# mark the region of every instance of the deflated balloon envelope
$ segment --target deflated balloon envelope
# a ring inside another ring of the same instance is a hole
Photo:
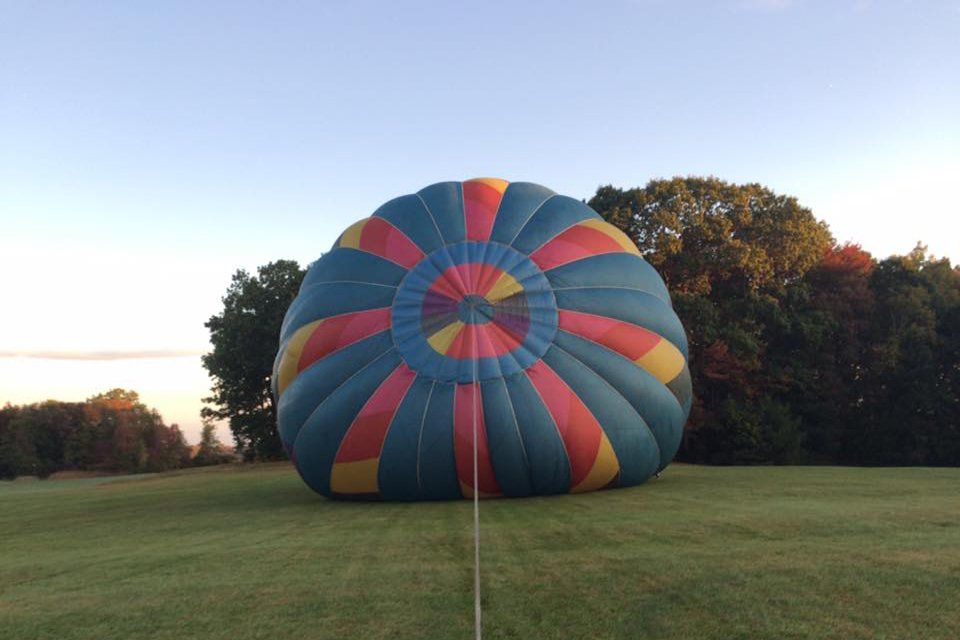
[[[677,450],[691,403],[686,337],[662,280],[627,237],[581,202],[535,184],[487,179],[439,183],[390,201],[343,232],[332,249],[311,266],[283,322],[273,378],[282,442],[306,484],[326,496],[396,500],[449,499],[474,496],[520,496],[587,491],[640,484],[670,463]],[[477,487],[473,487],[474,423],[477,428]]]

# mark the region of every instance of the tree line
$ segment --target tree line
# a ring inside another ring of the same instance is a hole
[[[0,478],[8,479],[26,475],[44,477],[61,471],[74,470],[125,473],[157,472],[189,466],[222,463],[232,458],[216,439],[212,425],[207,425],[198,451],[193,455],[177,425],[165,425],[159,413],[143,404],[135,391],[114,389],[80,402],[49,401],[19,406],[8,404],[0,409]]]
[[[713,178],[688,177],[652,181],[639,188],[600,187],[588,203],[607,220],[627,233],[665,280],[690,341],[690,365],[695,400],[677,459],[698,463],[743,464],[960,465],[960,270],[945,259],[934,259],[919,245],[911,254],[878,260],[856,244],[837,244],[827,226],[796,200],[757,184],[736,185]],[[214,382],[204,416],[228,420],[238,449],[248,459],[282,457],[269,383],[282,315],[295,296],[305,271],[294,261],[282,260],[260,267],[255,275],[238,270],[223,300],[224,310],[207,322],[214,348],[203,360]]]

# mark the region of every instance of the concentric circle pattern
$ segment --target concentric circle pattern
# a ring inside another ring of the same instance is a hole
[[[691,403],[686,337],[662,281],[626,236],[579,201],[534,184],[484,179],[434,184],[414,194],[398,197],[344,231],[330,251],[310,266],[299,293],[285,315],[273,376],[281,439],[305,482],[323,495],[346,498],[411,500],[533,495],[584,491],[639,484],[667,465],[676,452]]]
[[[438,249],[416,265],[402,281],[392,308],[393,333],[400,355],[410,368],[436,381],[467,383],[477,379],[482,381],[517,373],[535,363],[546,351],[556,334],[558,315],[554,296],[548,280],[529,258],[504,245],[489,243],[467,242]]]

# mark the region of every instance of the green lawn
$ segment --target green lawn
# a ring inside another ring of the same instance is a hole
[[[574,496],[482,502],[481,507],[485,638],[905,638],[960,638],[960,469],[720,468],[674,465],[659,479],[637,488]],[[137,478],[0,483],[0,639],[271,638],[470,638],[473,622],[471,502],[408,504],[336,503],[312,494],[287,464],[245,468],[223,468]]]

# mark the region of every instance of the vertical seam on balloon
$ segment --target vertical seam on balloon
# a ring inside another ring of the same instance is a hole
[[[443,251],[453,265],[454,261],[449,249],[449,243],[442,233],[430,208],[418,191],[415,195],[419,198],[434,224],[441,239],[441,247],[430,254],[433,255],[438,251]],[[457,183],[460,195],[461,204],[463,208],[462,183]],[[466,224],[464,230],[464,241],[466,241]],[[435,268],[437,266],[432,259],[430,262]],[[428,254],[427,259],[430,257]]]
[[[425,256],[427,255],[428,251],[423,248],[402,230],[386,218],[380,215],[375,211],[369,218],[376,217],[388,224],[402,235]],[[438,234],[440,230],[437,228]],[[423,203],[422,198],[420,203]],[[435,222],[434,225],[436,227]],[[442,235],[441,240],[442,242]]]
[[[527,254],[531,255],[566,232],[586,221],[592,218],[585,218],[580,220],[579,220],[562,229],[550,237],[540,244],[533,248]],[[590,255],[604,255],[608,253],[619,253],[617,252],[606,252],[604,253],[595,253]],[[591,209],[591,210],[598,218],[602,220],[599,215]],[[560,267],[564,265],[556,265]]]
[[[332,390],[327,395],[307,417],[299,427],[291,445],[291,449],[295,449],[297,443],[304,430],[305,426],[313,417],[341,388],[381,359],[396,348],[392,346],[362,367]]]
[[[645,289],[641,289],[637,287],[627,287],[616,285],[605,285],[599,284],[597,285],[586,285],[578,287],[554,287],[552,291],[576,291],[580,289],[619,289],[623,291],[634,291],[645,294],[660,301],[675,315],[677,314],[676,310],[673,308],[673,304],[670,300],[670,294],[667,292],[667,299],[665,300],[653,292]],[[545,276],[552,269],[543,272]],[[596,254],[599,255],[606,255],[604,254]],[[549,280],[549,276],[546,278]],[[620,322],[626,322],[622,320]]]
[[[326,281],[312,283],[305,288],[310,288],[310,287],[327,284],[359,284],[389,288],[398,288],[399,285],[391,285],[380,283],[350,280],[332,280]]]
[[[388,309],[392,307],[392,300],[389,306],[374,307],[366,309],[357,309],[350,311],[345,311],[328,316],[324,316],[303,322],[294,330],[291,334],[303,326],[317,320],[331,318],[344,315],[387,308]],[[291,336],[282,337],[287,333],[294,316],[290,316],[289,319],[286,315],[281,323],[280,336],[280,344],[282,345]],[[297,296],[294,300],[294,303],[300,300],[304,300],[299,292]],[[315,283],[315,285],[310,285],[311,287],[329,283]],[[299,306],[303,306],[306,302],[301,302]],[[393,301],[396,296],[396,290],[392,299]],[[366,285],[373,285],[372,283],[363,283]],[[399,289],[399,286],[390,288]],[[374,285],[375,286],[387,286],[385,285]]]
[[[621,397],[624,401],[638,417],[641,423],[647,430],[657,448],[657,459],[660,459],[661,454],[659,442],[644,418],[628,399],[605,378],[598,372],[590,366],[568,351],[554,343],[553,346],[563,353],[567,355],[591,373],[593,376],[601,381],[617,395]],[[607,438],[606,431],[598,418],[597,422]],[[581,402],[586,406],[586,404],[581,398]],[[587,407],[592,413],[594,412]]]
[[[441,247],[445,247],[448,243],[435,219],[429,206],[420,194],[419,192],[415,194],[421,202],[425,210],[433,223],[434,226],[437,231],[441,241]]]
[[[572,489],[573,475],[572,463],[570,455],[559,428],[553,415],[539,390],[530,377],[528,371],[529,368],[522,371],[541,403],[555,429],[560,443],[568,462],[569,478],[569,484],[567,488],[567,493]],[[537,361],[549,368],[542,359]],[[555,375],[559,375],[554,372]]]
[[[647,294],[653,296],[663,302],[663,298],[648,290],[635,287],[631,287],[619,285],[582,285],[584,286],[566,287],[555,287],[553,291],[565,291],[587,289],[615,289],[635,291]],[[596,254],[600,256],[604,254]]]
[[[365,340],[382,334],[390,330],[390,326],[370,334],[352,342],[343,345],[330,352],[323,357],[311,363],[306,367],[298,372],[291,381],[291,383],[303,374],[328,357],[333,355],[344,349],[357,344]]]
[[[351,421],[340,442],[334,455],[334,465],[336,461],[345,440],[358,416],[363,412],[369,402],[373,399],[383,386],[399,369],[405,365],[401,362],[392,370],[386,376],[377,386],[367,399],[366,399],[358,412]],[[388,425],[388,429],[384,436],[384,443],[388,432],[390,424],[392,424],[393,418],[396,414],[396,411],[399,406],[399,402],[396,408],[394,406],[394,412]],[[383,443],[381,443],[381,448],[377,458],[379,460],[380,453],[382,453],[382,449]],[[407,395],[405,390],[404,397]],[[409,386],[407,390],[409,392]]]
[[[514,422],[515,428],[520,446],[522,455],[530,484],[531,492],[533,489],[532,474],[532,470],[526,450],[524,441],[515,412],[515,407],[504,377],[500,377],[500,381],[508,400],[508,404]]]
[[[662,382],[651,373],[643,367],[630,358],[603,344],[581,335],[564,329],[557,329],[571,336],[597,346],[628,362],[636,368],[640,369],[668,391],[681,408],[683,409],[682,404],[667,384]],[[575,357],[566,350],[553,343],[557,348],[574,357]],[[689,365],[686,358],[684,358],[684,368],[688,368]]]
[[[552,194],[546,198],[535,208],[533,210],[525,220],[521,226],[507,245],[511,247],[533,217],[548,201],[556,197],[559,194]]]
[[[500,196],[497,203],[497,206],[493,214],[489,230],[485,239],[484,242],[489,242],[492,237],[493,232],[499,212],[507,191],[512,183],[508,183],[503,192],[499,194]]]
[[[402,367],[407,367],[414,375],[404,392],[403,396],[399,399],[391,417],[386,430],[377,455],[377,463],[378,467],[377,474],[377,478],[378,494],[382,495],[379,478],[380,468],[380,463],[385,447],[388,438],[400,408],[412,389],[417,379],[416,372],[409,368],[401,358],[401,364],[389,375],[392,375],[398,369]]]
[[[587,260],[597,257],[610,256],[629,256],[640,260],[655,272],[655,268],[644,258],[640,256],[626,252],[608,252],[606,253],[598,253],[586,255],[566,263],[552,267],[542,271],[545,275],[557,269],[564,268],[571,268],[578,263]],[[669,290],[664,286],[665,293],[667,293],[668,301],[672,308],[672,302],[669,301]]]
[[[378,255],[350,247],[338,247],[324,254],[311,264],[316,264],[321,259],[337,251],[348,252],[356,251],[367,255],[371,255],[396,265],[397,263],[391,261]],[[318,281],[316,282],[310,281],[308,268],[308,275],[305,276],[298,291],[298,296],[304,289],[317,284],[321,284],[328,281]],[[362,281],[365,284],[382,284],[376,282]],[[393,286],[399,286],[399,282],[402,281],[402,277],[398,280],[398,284]],[[398,264],[406,272],[408,269]]]
[[[422,249],[415,241],[402,230],[385,218],[379,216],[374,213],[368,219],[376,217],[388,225],[394,230],[400,234],[414,247],[422,254],[418,262],[426,256],[427,252]],[[408,270],[413,267],[409,267]]]
[[[464,241],[470,241],[468,228],[465,202],[465,198],[463,190],[463,182],[461,181],[455,183],[458,192],[461,205],[461,211],[463,219],[464,229]]]
[[[617,478],[619,478],[622,471],[622,465],[620,462],[620,458],[613,446],[612,442],[610,441],[600,420],[591,408],[587,404],[584,400],[573,388],[554,368],[549,366],[545,361],[541,361],[543,365],[552,371],[566,388],[576,397],[578,402],[587,410],[596,423],[602,434],[611,444],[611,449],[613,449],[615,458],[616,458],[618,469]],[[571,485],[569,489],[570,490],[577,486],[585,480],[587,476],[584,476],[577,485],[573,485],[573,476],[572,463],[571,465]],[[638,418],[646,425],[642,418],[631,405],[628,406],[637,414]],[[550,346],[566,353],[564,350],[554,343]],[[591,470],[596,461],[596,455],[591,465]],[[593,370],[586,367],[595,375],[598,375]],[[623,396],[613,389],[616,394]],[[597,457],[600,450],[598,445]],[[656,443],[655,437],[651,434],[651,435]],[[604,382],[609,385],[609,384],[604,378]],[[629,400],[624,399],[629,405]],[[587,474],[589,476],[589,468]],[[659,453],[659,446],[658,448],[658,455]],[[569,459],[569,452],[568,457]]]
[[[408,271],[413,267],[409,267],[387,257],[365,249],[358,247],[344,247],[369,254],[378,257],[394,264],[402,268],[407,271]],[[418,246],[414,243],[411,244],[419,250],[420,250]],[[422,260],[422,257],[419,259]]]
[[[416,476],[419,495],[422,495],[423,489],[420,468],[423,431],[425,426],[425,422],[434,389],[437,383],[436,380],[431,380],[431,385],[421,418],[420,429],[418,435],[416,469]]]

